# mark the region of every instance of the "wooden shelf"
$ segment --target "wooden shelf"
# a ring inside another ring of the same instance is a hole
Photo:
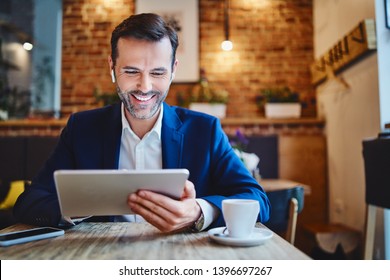
[[[16,119],[12,120],[0,121],[0,127],[40,127],[45,126],[43,127],[52,126],[65,126],[67,121],[67,119]]]
[[[222,118],[221,123],[223,128],[228,135],[234,134],[238,127],[239,128],[248,135],[282,134],[288,134],[295,133],[304,134],[323,133],[323,129],[325,125],[325,120],[316,118],[301,118],[279,119],[257,118]],[[37,135],[35,136],[59,135],[62,129],[66,126],[67,119],[31,119],[9,120],[0,122],[0,136],[19,136],[24,135],[28,136]]]
[[[299,118],[279,119],[257,118],[223,118],[225,119],[221,119],[221,123],[223,126],[226,125],[319,125],[321,126],[325,124],[325,120],[324,119],[314,118]]]
[[[307,124],[320,125],[324,125],[325,123],[324,119],[312,118],[302,118],[280,119],[256,118],[222,118],[221,121],[222,125],[262,125],[285,124],[299,124],[297,125],[303,124],[303,125]],[[68,119],[39,119],[35,120],[25,119],[20,120],[14,120],[0,121],[0,126],[4,127],[8,127],[12,126],[17,127],[23,126],[27,127],[58,126],[65,126]]]
[[[15,119],[13,120],[0,121],[0,136],[58,136],[62,130],[66,125],[67,119]]]

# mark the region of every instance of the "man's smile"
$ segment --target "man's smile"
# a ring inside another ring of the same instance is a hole
[[[146,102],[152,99],[155,95],[142,95],[132,94],[133,97],[138,100],[142,102]]]

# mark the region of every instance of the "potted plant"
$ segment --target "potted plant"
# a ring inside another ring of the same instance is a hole
[[[8,120],[10,118],[24,118],[28,113],[30,105],[29,101],[30,99],[30,91],[19,91],[16,86],[12,88],[8,87],[4,87],[4,83],[0,81],[0,121],[4,120]]]
[[[236,154],[241,160],[247,168],[253,175],[257,180],[260,180],[260,175],[258,167],[258,163],[260,162],[260,158],[254,153],[250,153],[246,152],[245,151],[249,143],[249,139],[242,133],[240,129],[237,129],[235,135],[235,136],[230,137],[230,143],[233,149]]]
[[[4,120],[8,119],[8,95],[3,87],[3,84],[1,80],[0,81],[0,120]]]
[[[259,108],[264,108],[265,112],[265,116],[268,118],[299,118],[301,115],[301,105],[299,99],[299,94],[290,90],[288,87],[283,87],[281,88],[275,88],[263,89],[257,97],[256,101]]]
[[[201,70],[201,77],[199,82],[191,89],[190,93],[186,95],[182,92],[178,92],[177,96],[178,106],[188,106],[190,110],[198,111],[212,115],[223,119],[226,115],[226,104],[228,101],[229,93],[225,89],[219,88],[215,86],[210,84],[207,79],[203,70]]]
[[[99,106],[104,106],[116,103],[120,101],[120,99],[117,93],[113,91],[114,92],[100,92],[102,91],[98,88],[95,88],[93,94],[93,95]]]

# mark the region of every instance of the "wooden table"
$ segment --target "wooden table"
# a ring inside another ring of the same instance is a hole
[[[196,233],[186,232],[171,234],[162,233],[148,223],[82,223],[67,230],[64,236],[21,244],[8,247],[0,247],[0,259],[5,260],[42,259],[78,260],[83,259],[94,260],[99,259],[128,260],[132,259],[136,260],[159,259],[171,260],[175,259],[188,260],[193,260],[252,259],[287,260],[293,259],[304,260],[310,259],[309,257],[276,234],[262,245],[250,247],[234,247],[221,245],[212,241],[208,236],[207,232]],[[0,231],[2,233],[9,231],[27,229],[32,226],[17,224]],[[261,223],[257,227],[264,227]]]
[[[285,179],[261,179],[260,178],[259,183],[263,188],[266,192],[276,191],[279,190],[292,188],[298,186],[302,186],[304,189],[304,194],[308,196],[311,192],[311,187],[307,185],[297,182]]]

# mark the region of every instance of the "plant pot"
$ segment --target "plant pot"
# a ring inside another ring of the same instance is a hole
[[[192,110],[205,113],[220,118],[224,118],[226,115],[226,104],[218,103],[192,103],[189,105],[189,109]]]
[[[0,120],[7,120],[8,118],[8,111],[1,109],[0,110]]]
[[[266,103],[265,106],[265,114],[266,118],[299,118],[301,115],[301,104],[299,103]]]

